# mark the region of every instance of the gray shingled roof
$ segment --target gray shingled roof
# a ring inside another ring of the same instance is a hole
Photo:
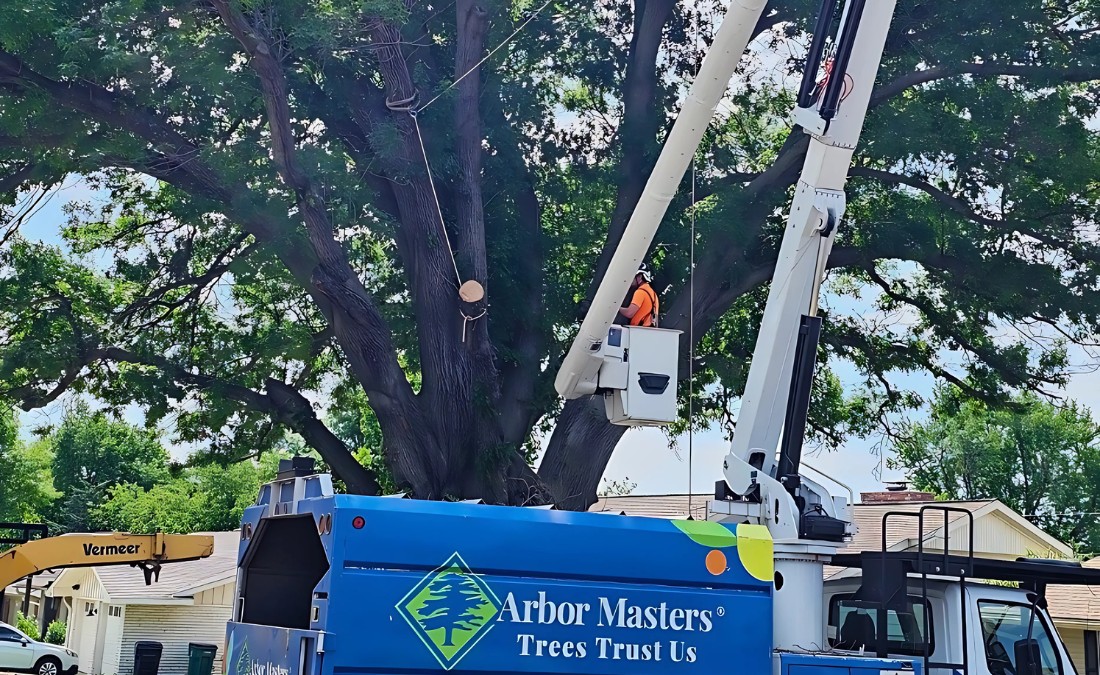
[[[1049,585],[1046,590],[1046,597],[1048,601],[1048,611],[1053,618],[1084,622],[1094,624],[1100,621],[1100,590],[1087,586]],[[1100,557],[1095,557],[1083,563],[1086,568],[1100,568]]]
[[[112,602],[136,599],[166,599],[191,597],[194,589],[210,583],[230,579],[235,576],[240,531],[226,532],[205,532],[196,534],[212,535],[214,539],[214,551],[212,555],[200,560],[166,564],[162,567],[158,580],[147,586],[142,571],[127,565],[113,565],[94,568]]]
[[[41,590],[46,588],[54,582],[61,571],[46,571],[32,576],[32,590]],[[22,594],[25,590],[25,580],[21,580],[7,587],[6,592],[11,593]]]

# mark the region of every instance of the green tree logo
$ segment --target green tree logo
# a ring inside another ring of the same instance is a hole
[[[242,644],[237,658],[235,664],[235,672],[230,672],[229,675],[251,675],[251,659],[246,638]]]
[[[493,626],[492,620],[500,609],[499,600],[481,578],[474,575],[456,551],[447,562],[423,578],[395,607],[445,670],[451,670]]]

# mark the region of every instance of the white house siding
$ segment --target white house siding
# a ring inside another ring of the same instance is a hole
[[[1078,626],[1061,624],[1055,621],[1055,626],[1064,643],[1065,647],[1071,658],[1074,669],[1078,675],[1085,675],[1085,649],[1084,630]]]
[[[987,551],[1006,554],[1006,557],[1014,555],[1044,557],[1054,553],[1050,543],[1044,541],[1028,532],[1001,513],[994,512],[975,520],[975,551]],[[953,548],[957,545],[954,538],[958,536],[958,545],[965,545],[967,528],[961,527],[957,536],[955,532],[951,533]]]
[[[107,610],[106,625],[103,644],[103,653],[101,675],[118,675],[119,671],[123,633],[124,619],[127,607],[121,606],[109,606]]]
[[[195,598],[195,604],[200,605],[219,605],[228,606],[232,605],[235,586],[235,580],[228,583],[199,593]]]
[[[98,626],[93,616],[90,620],[86,615],[88,602],[96,608],[100,607],[99,602],[107,599],[107,594],[92,568],[66,570],[58,581],[64,581],[64,587],[51,589],[56,595],[67,597],[71,605],[71,612],[67,618],[67,628],[66,645],[80,655],[80,671],[88,673],[93,664],[94,639]],[[84,646],[86,640],[92,640],[87,647]],[[90,637],[85,633],[85,629],[90,630]],[[73,591],[73,585],[80,587]]]
[[[974,531],[974,552],[980,556],[1013,560],[1021,556],[1046,557],[1054,552],[1049,544],[1027,532],[998,512],[990,512],[975,518]],[[969,525],[961,518],[953,522],[948,534],[951,551],[956,553],[965,554],[969,543]],[[942,525],[942,515],[937,513],[926,514],[925,528],[927,532],[938,530]],[[943,536],[926,536],[925,545],[926,550],[942,550],[944,545]],[[912,549],[916,549],[916,536],[911,539]]]
[[[136,641],[156,641],[163,645],[159,671],[160,675],[186,675],[188,662],[188,644],[192,642],[214,644],[218,646],[213,673],[221,673],[226,625],[232,615],[230,606],[144,605],[129,605],[125,611],[118,675],[129,675],[133,672],[134,652]]]

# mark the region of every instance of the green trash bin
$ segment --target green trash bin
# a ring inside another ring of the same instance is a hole
[[[187,675],[212,675],[214,659],[217,651],[217,645],[198,643],[189,643],[189,655]]]

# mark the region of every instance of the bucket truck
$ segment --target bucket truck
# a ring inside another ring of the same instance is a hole
[[[681,520],[336,494],[331,479],[302,458],[286,462],[242,518],[235,599],[226,637],[225,675],[465,674],[636,675],[731,672],[759,675],[1074,675],[1073,666],[1043,606],[1045,583],[1100,585],[1100,571],[1065,562],[983,560],[973,555],[973,525],[941,504],[883,516],[881,551],[839,552],[854,532],[849,501],[802,474],[801,450],[818,336],[817,295],[832,243],[845,209],[844,183],[874,83],[896,0],[846,0],[824,86],[816,82],[838,0],[823,0],[793,118],[811,140],[787,223],[734,438],[706,521]],[[613,324],[615,314],[764,9],[765,0],[733,0],[554,383],[566,399],[602,394],[610,422],[633,426],[661,425],[676,419],[678,331]],[[884,532],[897,519],[916,519],[917,551],[889,552]],[[968,528],[969,547],[953,548],[946,533],[958,524]],[[938,552],[925,529],[939,515],[946,521]],[[824,564],[845,567],[844,575],[823,583]],[[976,584],[974,578],[1014,582],[1018,587]]]

